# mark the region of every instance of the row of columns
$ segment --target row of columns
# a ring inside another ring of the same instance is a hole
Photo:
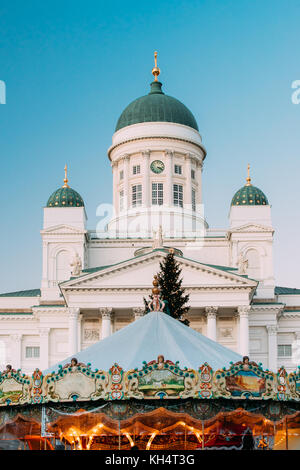
[[[80,308],[68,308],[68,315],[69,337],[69,355],[75,355],[80,349],[80,330],[79,326],[80,318]],[[239,306],[237,309],[237,314],[239,318],[239,351],[241,355],[249,355],[249,316],[250,306]],[[43,370],[49,368],[49,336],[51,329],[47,327],[42,327],[39,329],[40,343],[40,352],[39,367]],[[272,371],[277,369],[277,325],[267,325],[268,340],[268,345],[269,367]],[[21,368],[22,354],[22,334],[14,334],[10,336],[11,342],[11,356],[10,360],[15,369]],[[218,307],[210,306],[205,308],[207,320],[207,337],[217,342],[217,317]],[[98,309],[102,319],[102,332],[101,339],[104,339],[112,334],[112,325],[113,309],[108,307]],[[132,310],[135,321],[144,316],[144,308],[137,307]]]
[[[78,338],[79,340],[78,328],[80,308],[69,308],[69,355],[75,355],[79,350],[79,345]],[[113,309],[109,307],[106,307],[98,309],[102,319],[102,330],[101,339],[104,339],[112,334],[112,325]],[[139,318],[144,315],[144,308],[138,307],[133,308],[133,313],[135,321]]]
[[[249,355],[249,314],[250,306],[239,306],[237,309],[239,320],[239,352],[243,355]],[[69,308],[69,354],[71,355],[78,352],[78,317],[80,312],[80,308]],[[214,341],[217,341],[217,317],[218,307],[210,306],[205,308],[207,319],[207,332],[206,336]],[[108,307],[98,309],[102,319],[102,332],[101,339],[104,339],[112,334],[112,321],[113,309]],[[133,309],[133,312],[135,320],[143,316],[144,310],[143,308],[138,307]],[[275,340],[269,331],[271,336],[270,343]]]
[[[188,153],[185,156],[185,178],[186,176],[184,195],[184,203],[191,205],[192,203],[192,180],[191,175],[192,163],[193,159],[196,163],[195,176],[195,180],[198,184],[198,188],[196,192],[196,203],[202,203],[201,190],[202,164],[192,154]],[[168,206],[173,206],[173,185],[174,163],[174,151],[166,149],[164,152],[165,159],[164,198],[164,204]],[[143,206],[148,207],[152,205],[150,182],[150,150],[146,150],[141,153],[143,158],[142,165],[142,179],[143,195],[142,193]],[[129,209],[131,205],[130,203],[131,199],[130,188],[130,156],[126,153],[123,157],[123,180],[124,202],[124,209]],[[119,179],[118,166],[118,162],[112,162],[113,176],[113,203],[116,213],[119,213],[119,196],[118,185]]]
[[[250,306],[240,306],[237,308],[237,312],[239,319],[239,351],[241,355],[245,356],[249,356],[249,316]],[[213,340],[213,341],[217,341],[217,328],[216,324],[218,307],[211,306],[205,308],[207,319],[207,337]]]

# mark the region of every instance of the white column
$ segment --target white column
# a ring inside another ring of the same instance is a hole
[[[143,172],[142,187],[142,191],[143,205],[148,208],[151,205],[150,198],[150,150],[149,150],[142,152],[143,158]]]
[[[127,209],[127,211],[130,207],[131,201],[131,195],[129,192],[129,164],[130,158],[128,154],[124,155],[124,209]]]
[[[69,308],[69,355],[73,355],[77,353],[78,351],[78,317],[80,312],[80,308]]]
[[[191,168],[191,156],[189,153],[185,155],[185,170],[186,182],[184,190],[184,201],[186,205],[188,205],[187,209],[191,210],[192,208],[192,189]]]
[[[164,191],[164,205],[171,206],[173,206],[173,170],[174,172],[173,165],[173,152],[170,150],[165,150],[166,164],[166,181]]]
[[[207,317],[207,332],[206,336],[212,340],[217,342],[217,333],[216,320],[216,316],[218,309],[217,307],[211,306],[210,307],[206,307],[205,310]]]
[[[42,276],[42,283],[41,287],[43,288],[47,288],[48,286],[48,242],[44,241],[43,240],[42,249],[43,253]]]
[[[112,308],[106,308],[100,308],[100,313],[102,317],[102,332],[101,339],[104,339],[112,334],[111,322],[112,318]]]
[[[135,307],[131,310],[133,310],[134,320],[137,320],[143,317],[144,315],[144,313],[145,309],[141,307]]]
[[[113,206],[115,213],[115,215],[119,214],[119,193],[118,174],[118,163],[116,162],[112,162],[112,166],[113,182]]]
[[[198,184],[196,195],[196,204],[202,204],[202,173],[203,165],[202,163],[197,161],[196,168],[196,172],[195,177],[196,175],[196,181]]]
[[[250,306],[239,306],[238,308],[239,320],[239,334],[240,354],[244,356],[249,356],[249,314]]]
[[[277,326],[275,325],[267,325],[266,328],[267,328],[268,336],[268,367],[271,371],[276,372],[277,372]]]
[[[78,319],[78,339],[77,337],[78,345],[77,350],[78,352],[81,351],[82,341],[82,325],[83,315],[81,314],[79,314]]]
[[[40,359],[39,368],[42,370],[47,369],[49,366],[49,336],[50,328],[41,328],[39,329],[40,343]]]
[[[11,362],[12,368],[17,370],[21,368],[22,350],[22,334],[14,334],[10,336],[11,344],[11,352],[10,356],[12,357],[12,361]]]

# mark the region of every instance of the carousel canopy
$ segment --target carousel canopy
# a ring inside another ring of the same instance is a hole
[[[143,367],[141,362],[157,359],[158,355],[163,355],[165,360],[178,361],[181,368],[187,367],[197,370],[199,366],[206,362],[215,370],[219,368],[228,367],[231,361],[236,362],[242,359],[240,355],[186,326],[177,320],[162,312],[151,312],[106,338],[79,352],[75,356],[80,363],[91,363],[92,368],[107,371],[115,362],[125,370]],[[46,370],[44,374],[58,370],[59,365],[63,366],[71,361],[71,356]]]

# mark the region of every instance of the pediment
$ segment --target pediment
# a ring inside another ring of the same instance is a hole
[[[70,281],[66,281],[60,285],[62,290],[109,289],[148,288],[152,286],[153,277],[159,270],[159,264],[164,258],[166,254],[162,251],[156,251],[131,259],[92,273],[88,273]],[[182,270],[183,286],[187,288],[211,287],[212,288],[241,287],[256,288],[257,282],[242,276],[217,267],[213,267],[191,260],[179,256],[175,256],[176,261],[180,263]]]
[[[259,232],[272,232],[274,231],[273,227],[259,224],[253,224],[249,223],[249,224],[242,225],[238,227],[233,227],[235,228],[230,229],[230,232],[239,232],[239,233],[243,232],[247,233]]]
[[[83,233],[87,233],[87,231],[85,230],[81,230],[72,226],[70,226],[65,224],[61,224],[56,226],[52,226],[46,229],[42,230],[41,229],[41,234],[51,234],[55,235],[68,234],[75,234],[82,235]]]

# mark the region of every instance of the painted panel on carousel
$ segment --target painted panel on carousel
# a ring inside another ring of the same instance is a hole
[[[178,362],[174,363],[168,360],[165,361],[164,356],[160,355],[157,359],[148,363],[143,362],[144,366],[141,370],[136,369],[129,371],[126,375],[126,387],[127,397],[144,398],[148,399],[181,398],[186,398],[195,394],[194,390],[198,380],[196,372],[190,369],[180,369]]]
[[[109,373],[109,391],[108,398],[112,400],[119,400],[124,398],[123,381],[123,376],[124,372],[121,366],[120,366],[116,363],[110,368]]]
[[[274,398],[275,394],[275,381],[274,374],[268,370],[264,371],[261,366],[253,362],[249,362],[249,359],[246,355],[243,360],[234,364],[227,370],[224,368],[215,372],[214,377],[214,393],[215,397],[240,398],[263,399],[270,398]]]
[[[21,374],[19,370],[17,371],[13,369],[10,365],[6,365],[6,370],[1,373],[0,378],[0,405],[6,405],[19,404],[30,403],[32,382],[30,378],[24,374]]]
[[[288,379],[288,383],[290,394],[290,398],[295,400],[299,400],[300,398],[300,366],[299,366],[297,371],[295,371],[289,374]]]
[[[200,366],[198,371],[199,377],[199,387],[198,387],[196,396],[200,398],[207,399],[212,398],[212,385],[213,371],[211,367],[210,367],[208,363],[204,363],[201,367]]]
[[[101,398],[107,398],[108,394],[108,377],[107,373],[98,370],[92,371],[89,364],[78,363],[77,359],[73,358],[70,363],[60,367],[57,373],[48,374],[45,378],[43,384],[43,394],[45,397],[45,401],[71,401],[94,400]]]
[[[290,393],[287,385],[288,381],[288,375],[284,367],[281,367],[278,372],[277,375],[277,397],[279,401],[288,399]]]

